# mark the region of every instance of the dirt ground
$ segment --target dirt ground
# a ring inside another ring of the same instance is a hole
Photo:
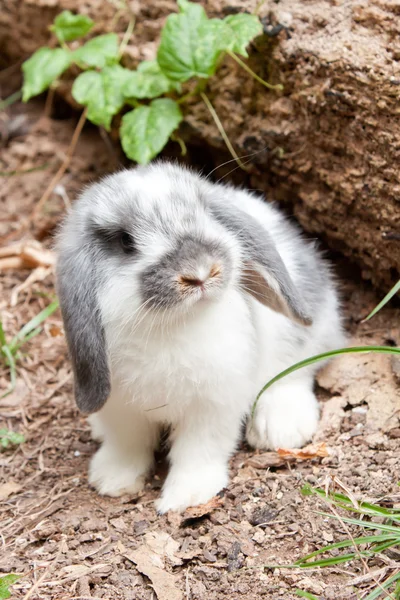
[[[103,498],[87,485],[88,461],[96,449],[85,419],[78,413],[72,398],[71,372],[59,313],[54,313],[44,324],[43,331],[22,349],[16,390],[0,402],[0,425],[23,434],[27,441],[0,454],[0,516],[2,540],[0,573],[21,573],[21,579],[12,587],[12,598],[51,599],[96,599],[154,600],[293,599],[297,587],[325,600],[361,599],[372,584],[371,573],[356,562],[325,569],[286,569],[282,567],[326,544],[349,537],[340,523],[316,513],[328,507],[314,497],[303,497],[300,492],[303,484],[322,485],[334,475],[356,496],[399,505],[399,459],[400,417],[399,366],[388,357],[375,355],[350,356],[337,360],[319,374],[317,388],[322,408],[322,421],[315,441],[327,443],[328,457],[301,462],[279,461],[274,453],[256,454],[243,444],[231,461],[231,485],[201,514],[157,516],[154,507],[166,468],[161,456],[158,470],[140,497]],[[119,165],[121,158],[110,141],[101,137],[95,128],[84,129],[69,169],[32,227],[32,211],[64,157],[77,121],[56,110],[54,119],[44,118],[41,104],[31,104],[29,113],[15,106],[2,121],[0,212],[1,246],[34,236],[50,249],[54,230],[79,187]],[[400,345],[400,309],[387,308],[366,324],[359,323],[379,299],[344,261],[335,258],[351,343]],[[10,337],[54,298],[54,276],[51,268],[35,273],[37,278],[16,296],[15,290],[33,271],[10,268],[0,272],[0,311],[6,335]],[[369,569],[383,579],[390,574],[390,559],[370,561]],[[0,391],[9,386],[9,372],[0,364]]]

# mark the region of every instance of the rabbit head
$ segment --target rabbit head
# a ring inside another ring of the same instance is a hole
[[[58,291],[75,378],[75,393],[78,407],[85,412],[94,412],[100,409],[110,393],[110,377],[105,332],[104,313],[113,321],[128,326],[140,317],[142,327],[146,327],[146,318],[156,323],[167,310],[173,322],[184,324],[188,313],[204,310],[210,302],[223,302],[225,290],[232,286],[252,295],[260,302],[302,324],[311,324],[307,312],[281,258],[267,232],[254,218],[229,204],[229,188],[211,184],[192,172],[166,163],[157,164],[115,174],[88,188],[77,201],[65,222],[59,236],[57,273]]]

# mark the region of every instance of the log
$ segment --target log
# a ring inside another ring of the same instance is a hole
[[[267,1],[260,10],[266,33],[253,44],[248,63],[255,72],[271,82],[283,84],[283,92],[269,91],[253,79],[228,56],[209,86],[208,94],[238,154],[249,155],[247,184],[286,206],[309,233],[316,234],[360,266],[363,276],[385,291],[400,277],[400,6],[398,0],[305,0],[280,0],[280,2]],[[126,63],[132,65],[155,56],[159,32],[166,16],[177,8],[173,0],[133,0],[125,4],[113,24],[117,3],[96,0],[2,0],[5,7],[0,14],[0,50],[10,64],[27,56],[39,46],[49,42],[48,25],[61,10],[68,9],[87,13],[97,22],[96,33],[113,30],[123,34],[132,12],[136,18],[135,32],[127,49]],[[216,165],[229,157],[216,127],[200,98],[191,101],[181,135],[188,141],[207,148]],[[241,10],[253,10],[257,2],[237,0],[203,0],[208,16],[223,16]],[[230,164],[220,173],[226,173],[235,166]]]

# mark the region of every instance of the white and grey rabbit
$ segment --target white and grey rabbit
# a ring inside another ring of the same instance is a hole
[[[337,297],[329,269],[312,244],[304,241],[297,230],[277,209],[251,193],[212,182],[179,166],[161,162],[148,166],[119,172],[88,188],[77,201],[62,227],[58,243],[58,291],[74,373],[76,403],[83,412],[96,414],[90,417],[94,435],[103,443],[91,461],[89,481],[102,494],[114,496],[139,491],[152,467],[161,429],[170,426],[170,469],[156,508],[162,513],[206,502],[228,484],[228,462],[238,443],[244,420],[249,416],[256,394],[269,379],[288,366],[311,355],[341,346],[343,337]],[[254,420],[247,424],[247,440],[255,448],[299,447],[311,439],[317,428],[319,409],[313,390],[313,368],[300,370],[272,386],[260,399]]]

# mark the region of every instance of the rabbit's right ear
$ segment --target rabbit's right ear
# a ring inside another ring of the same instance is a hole
[[[244,252],[242,283],[244,288],[261,303],[275,311],[283,314],[295,322],[307,326],[312,325],[312,320],[305,305],[301,294],[294,284],[278,251],[272,239],[265,228],[255,219],[251,215],[228,202],[222,204],[214,202],[211,206],[211,210],[214,217],[237,237],[241,242]]]
[[[98,411],[105,403],[110,393],[110,376],[106,350],[105,335],[97,299],[97,284],[95,270],[95,261],[84,247],[76,251],[64,248],[60,248],[57,267],[57,288],[68,346],[73,368],[74,375],[75,397],[78,408],[85,413],[92,413]]]

